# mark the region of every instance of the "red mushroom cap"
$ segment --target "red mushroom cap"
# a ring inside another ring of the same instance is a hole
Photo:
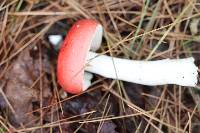
[[[84,68],[86,60],[87,53],[88,53],[91,46],[96,35],[98,31],[97,31],[99,26],[102,28],[100,24],[94,20],[90,19],[83,19],[85,20],[80,20],[73,25],[69,31],[63,43],[59,52],[57,66],[57,76],[59,84],[61,85],[64,90],[68,92],[73,94],[77,94],[83,91],[84,90],[83,85]]]

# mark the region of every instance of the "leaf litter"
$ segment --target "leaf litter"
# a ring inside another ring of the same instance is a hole
[[[24,115],[26,114],[32,111],[33,111],[33,102],[38,102],[40,101],[39,96],[40,91],[39,88],[39,82],[36,82],[38,77],[40,77],[43,81],[43,98],[46,99],[50,98],[52,94],[51,93],[49,80],[44,76],[40,76],[40,72],[39,59],[35,59],[32,57],[29,49],[24,50],[26,51],[21,52],[19,56],[17,58],[11,65],[4,77],[6,82],[6,83],[3,89],[6,96],[15,111],[14,115],[13,112],[8,112],[11,121],[16,124],[22,123],[26,124],[37,117],[32,114]],[[47,67],[43,67],[44,70],[49,71]],[[43,61],[46,63],[50,63],[46,60],[48,59],[43,59],[47,61]],[[5,108],[5,104],[3,107]]]
[[[52,75],[56,76],[56,63],[57,53],[46,39],[48,35],[59,34],[65,36],[70,26],[77,20],[90,17],[99,21],[105,28],[105,36],[100,52],[123,58],[128,58],[140,60],[147,58],[162,37],[167,36],[157,48],[152,56],[152,60],[170,58],[179,58],[193,56],[200,67],[199,40],[199,22],[193,20],[198,19],[199,1],[169,1],[165,0],[153,1],[148,0],[144,1],[138,0],[134,1],[122,0],[117,1],[109,0],[78,0],[56,1],[42,0],[31,1],[15,0],[11,1],[1,0],[0,5],[1,9],[0,22],[1,29],[0,42],[1,47],[0,52],[1,61],[5,59],[17,49],[23,47],[24,43],[28,41],[49,23],[54,22],[54,25],[46,32],[44,37],[37,39],[35,43],[23,50],[14,58],[5,63],[5,67],[0,67],[1,73],[1,79],[0,86],[3,92],[0,95],[0,122],[5,124],[0,124],[6,131],[17,132],[63,132],[70,133],[75,131],[84,133],[89,132],[122,132],[126,133],[133,132],[198,132],[200,128],[199,105],[199,92],[198,88],[186,88],[172,85],[149,87],[129,83],[112,81],[95,75],[93,85],[88,91],[76,96],[68,94],[63,97],[60,96],[61,89]],[[129,106],[129,102],[145,110],[145,112],[138,112],[135,107]],[[168,23],[175,25],[168,34],[164,33],[169,29]],[[182,11],[189,6],[189,11],[181,16]],[[114,90],[121,97],[112,96]],[[177,18],[180,18],[180,22],[173,24]],[[42,100],[41,102],[40,91],[42,86]],[[128,102],[122,102],[123,97]],[[142,114],[149,113],[148,117]],[[132,114],[133,116],[125,117]],[[13,38],[17,37],[13,42]],[[49,68],[53,65],[53,69]],[[156,9],[156,14],[153,13]],[[92,122],[85,122],[87,120]]]

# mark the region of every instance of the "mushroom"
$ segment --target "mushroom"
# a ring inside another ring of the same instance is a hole
[[[182,59],[167,59],[155,61],[139,61],[117,58],[99,54],[94,52],[100,47],[102,38],[103,30],[102,26],[97,21],[90,19],[83,19],[75,23],[69,31],[63,43],[59,52],[58,60],[57,65],[57,75],[58,81],[64,90],[68,92],[73,94],[77,94],[87,89],[90,83],[87,81],[91,79],[91,76],[84,81],[84,69],[88,72],[94,73],[103,76],[107,78],[116,79],[129,82],[152,86],[154,85],[175,84],[183,86],[188,86],[192,87],[196,86],[197,82],[197,67],[195,66],[193,57]]]

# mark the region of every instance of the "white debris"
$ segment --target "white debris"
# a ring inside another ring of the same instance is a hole
[[[63,39],[62,40],[62,35],[49,35],[48,37],[49,41],[53,46],[57,46],[61,44],[59,43],[61,43]]]

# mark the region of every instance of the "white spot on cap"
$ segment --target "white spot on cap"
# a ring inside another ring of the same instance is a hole
[[[75,26],[78,28],[81,26],[79,25]]]

